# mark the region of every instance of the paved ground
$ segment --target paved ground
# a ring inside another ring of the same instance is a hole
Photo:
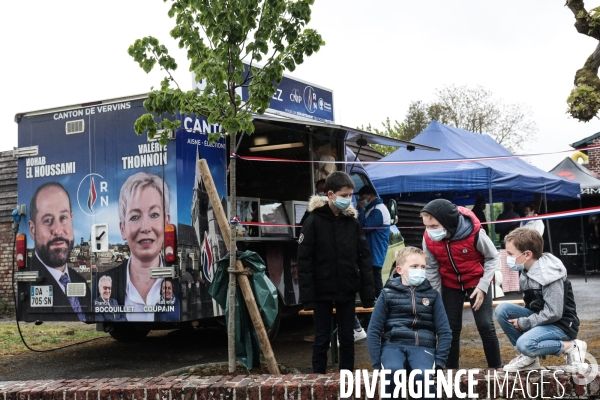
[[[215,327],[186,331],[154,331],[143,342],[131,344],[119,343],[109,337],[57,351],[44,353],[28,352],[18,356],[6,357],[0,360],[0,380],[66,379],[158,376],[164,372],[197,364],[227,361],[227,338],[223,329]],[[282,320],[280,333],[272,344],[278,363],[310,373],[312,345],[301,339],[312,332],[312,317],[288,316]],[[598,310],[600,287],[600,276],[588,277],[588,283],[584,283],[583,275],[572,278],[579,315],[584,325],[581,335],[588,343],[597,342],[587,349],[594,355],[600,342],[600,314]],[[465,352],[460,361],[468,366],[484,368],[480,341],[473,323],[471,310],[465,309],[462,348]],[[356,343],[356,368],[371,368],[365,340]],[[505,349],[509,347],[505,336],[499,332],[500,343]],[[75,322],[74,327],[82,327]]]

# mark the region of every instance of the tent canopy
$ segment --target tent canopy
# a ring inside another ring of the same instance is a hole
[[[581,195],[596,194],[594,195],[600,194],[600,191],[594,189],[600,189],[600,180],[595,176],[586,168],[575,162],[571,158],[567,157],[553,168],[549,173],[559,176],[570,181],[576,182],[581,185]]]
[[[578,183],[571,182],[544,171],[518,158],[514,158],[471,162],[454,162],[430,164],[419,163],[416,161],[450,160],[502,156],[509,156],[513,154],[487,135],[478,134],[455,128],[434,121],[412,141],[416,143],[441,148],[440,152],[415,151],[409,153],[396,151],[380,161],[415,161],[415,164],[371,164],[366,168],[372,181],[380,195],[398,197],[403,200],[425,201],[440,197],[448,198],[458,204],[472,204],[476,196],[488,197],[489,189],[492,189],[493,201],[513,200],[520,201],[533,200],[535,192],[546,196],[547,199],[567,199],[580,197],[580,187]]]

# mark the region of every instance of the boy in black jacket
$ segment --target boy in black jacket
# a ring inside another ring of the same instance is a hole
[[[359,292],[363,307],[372,307],[374,303],[374,286],[370,255],[364,232],[357,219],[357,212],[352,203],[354,185],[352,180],[345,172],[337,171],[328,176],[325,183],[325,196],[312,196],[308,208],[310,214],[303,225],[299,239],[298,256],[298,271],[300,291],[300,300],[306,310],[314,309],[315,333],[312,362],[314,373],[325,373],[331,332],[331,323],[333,307],[336,311],[340,349],[340,369],[354,370],[354,337],[355,295]]]

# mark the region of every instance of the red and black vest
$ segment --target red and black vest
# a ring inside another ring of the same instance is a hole
[[[457,208],[460,214],[472,220],[474,228],[470,235],[462,239],[454,240],[452,238],[436,242],[431,240],[426,230],[424,236],[427,248],[436,258],[440,265],[439,270],[441,277],[442,286],[448,287],[454,289],[466,290],[477,286],[484,273],[484,266],[483,268],[484,257],[476,248],[476,242],[478,239],[481,226],[480,222],[471,210],[458,206]]]

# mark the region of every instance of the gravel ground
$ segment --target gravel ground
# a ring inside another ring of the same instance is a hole
[[[138,343],[120,343],[108,337],[102,338],[83,344],[55,351],[40,353],[29,352],[0,359],[0,380],[78,379],[87,378],[146,377],[161,375],[165,372],[200,364],[227,361],[227,338],[224,330],[218,327],[188,330],[154,331],[144,340]],[[283,318],[279,334],[272,344],[277,361],[284,366],[311,373],[311,362],[312,344],[302,340],[304,336],[312,333],[312,317],[292,315]],[[600,289],[600,276],[591,276],[585,284],[583,276],[570,277],[574,287],[579,316],[584,324],[579,336],[588,342],[588,351],[594,354],[600,345],[600,315],[598,311],[598,293]],[[481,343],[474,325],[471,311],[466,309],[464,315],[464,326],[461,347],[461,366],[485,368]],[[371,368],[365,340],[356,343],[356,368]],[[499,329],[499,335],[505,363],[510,360],[510,345]],[[95,329],[94,325],[88,326],[72,322],[74,329]],[[14,323],[14,319],[4,317],[2,323]],[[556,361],[551,360],[546,363],[550,365]],[[508,296],[514,298],[515,294]]]

